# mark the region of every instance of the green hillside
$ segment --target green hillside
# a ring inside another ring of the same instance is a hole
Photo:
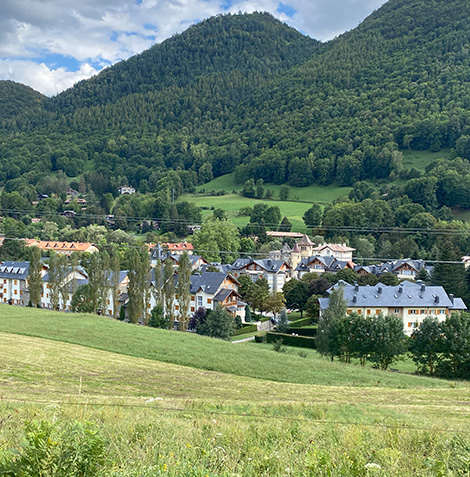
[[[363,179],[394,180],[408,164],[404,163],[399,150],[426,151],[454,150],[467,160],[470,156],[466,143],[470,125],[470,88],[469,79],[470,60],[466,46],[470,37],[470,5],[464,0],[440,1],[390,0],[355,29],[326,44],[321,44],[304,36],[266,14],[225,15],[206,20],[139,55],[117,65],[55,97],[44,101],[42,110],[24,115],[20,107],[16,116],[3,120],[0,130],[0,186],[27,172],[23,180],[36,186],[49,171],[64,170],[69,177],[75,177],[87,170],[100,172],[116,185],[125,181],[137,186],[145,180],[150,192],[158,191],[158,179],[169,169],[190,172],[183,178],[187,189],[234,171],[237,184],[251,177],[275,184],[289,183],[293,186],[340,184],[347,187]]]
[[[313,362],[295,355],[276,354],[263,348],[252,345],[236,346],[230,342],[226,342],[187,333],[177,333],[170,331],[134,326],[107,318],[90,315],[68,314],[44,310],[24,309],[2,306],[0,322],[0,331],[67,342],[131,356],[237,375],[283,382],[306,384],[345,385],[365,386],[376,385],[408,388],[417,387],[448,387],[448,382],[401,374],[385,373],[359,367],[350,367],[345,374],[343,364],[317,358]]]
[[[73,316],[36,310],[20,310],[4,306],[0,320],[1,327],[0,348],[2,397],[0,408],[3,419],[0,429],[0,472],[4,475],[97,475],[109,477],[152,476],[264,476],[281,475],[356,476],[383,475],[401,477],[446,475],[453,476],[464,475],[470,454],[467,412],[464,405],[468,391],[468,384],[427,379],[368,370],[361,376],[353,366],[280,353],[252,344],[233,344],[113,322],[99,317]],[[244,365],[264,373],[258,379],[203,368],[193,361],[198,354],[213,358],[212,368],[224,368],[235,353]],[[282,363],[294,374],[314,369],[311,384],[297,384],[267,380],[267,376],[284,369]],[[189,352],[186,366],[172,364]],[[33,335],[49,335],[53,340],[22,335],[26,331]],[[82,341],[85,347],[62,341]]]

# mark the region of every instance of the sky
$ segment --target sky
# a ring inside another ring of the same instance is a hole
[[[323,41],[329,40],[342,33],[355,27],[372,12],[383,4],[385,0],[273,0],[0,0],[0,80],[11,80],[26,84],[48,96],[52,96],[72,86],[78,81],[89,78],[108,66],[141,52],[175,34],[183,31],[193,24],[216,14],[261,11],[266,11],[310,37]]]

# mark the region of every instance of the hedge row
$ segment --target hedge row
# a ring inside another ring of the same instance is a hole
[[[306,318],[305,318],[290,322],[290,326],[293,327],[299,328],[305,326],[307,326],[311,324],[311,319],[312,318],[308,317]]]
[[[242,328],[237,329],[234,334],[236,336],[248,333],[256,332],[257,330],[257,325],[255,324],[250,324],[252,325],[247,325],[242,327]]]
[[[291,334],[296,334],[302,336],[311,337],[315,337],[317,333],[317,328],[294,328],[290,327],[288,333]]]
[[[289,334],[277,333],[272,332],[268,332],[266,335],[268,343],[273,343],[280,339],[282,339],[283,344],[287,346],[301,347],[306,348],[311,348],[316,349],[315,338],[303,336],[297,336]]]

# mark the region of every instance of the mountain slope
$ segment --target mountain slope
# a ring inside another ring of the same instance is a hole
[[[40,110],[43,103],[46,97],[27,86],[11,81],[0,81],[0,120],[21,116],[25,116],[33,111]]]
[[[179,173],[186,188],[234,170],[240,183],[250,177],[280,184],[288,182],[299,187],[316,182],[328,184],[336,180],[345,186],[364,179],[396,178],[402,169],[400,148],[440,150],[453,147],[470,132],[470,4],[462,0],[390,0],[357,28],[326,44],[319,44],[265,14],[219,16],[205,21],[133,58],[121,63],[45,102],[45,109],[19,121],[5,121],[3,131],[16,137],[0,136],[1,169],[0,183],[16,177],[11,171],[34,172],[37,181],[45,171],[63,169],[70,177],[79,174],[86,168],[137,186],[145,179],[151,192],[157,190],[158,179],[167,169],[190,170],[186,175]]]

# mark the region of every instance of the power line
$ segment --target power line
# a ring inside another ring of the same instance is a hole
[[[51,401],[13,398],[2,398],[2,401],[22,403],[27,404],[36,404],[70,406],[81,406],[85,407],[89,406],[98,407],[112,407],[132,409],[137,408],[151,410],[155,412],[168,413],[179,413],[181,412],[199,414],[205,414],[229,417],[247,418],[251,419],[296,422],[312,424],[349,426],[375,428],[391,430],[397,430],[420,431],[446,433],[457,433],[470,434],[470,430],[459,430],[421,426],[413,426],[385,424],[352,422],[342,421],[332,421],[317,419],[282,416],[277,416],[248,413],[222,412],[223,411],[193,409],[158,407],[141,404],[106,403],[88,402],[82,402],[78,401],[72,402]]]
[[[389,258],[367,257],[353,257],[353,260],[362,261],[380,262],[382,264],[391,263],[401,261],[420,261],[429,264],[447,264],[464,265],[464,262],[460,261],[453,261],[411,258]],[[258,256],[261,257],[267,257],[265,256],[272,252],[247,252],[231,250],[211,250],[195,248],[189,251],[199,254],[210,253],[215,253],[223,255],[231,255],[246,256],[246,258],[250,258]],[[30,240],[38,240],[36,239],[29,239],[14,237],[3,237],[3,240],[23,241]],[[141,250],[147,248],[146,244],[142,245],[132,245],[126,244],[126,248],[131,248]],[[119,245],[121,244],[108,243],[102,246],[108,246]],[[40,240],[44,242],[61,242],[54,240]],[[55,251],[54,249],[44,251]],[[102,245],[98,244],[98,248]],[[155,248],[156,243],[152,248]]]
[[[301,227],[308,232],[312,229],[341,232],[373,233],[380,234],[413,234],[424,233],[434,235],[461,235],[470,234],[470,223],[467,229],[449,227],[445,228],[433,227],[432,228],[416,227],[411,228],[405,227],[379,226],[374,227],[370,226],[349,226],[343,225],[339,226],[320,224],[317,224]],[[175,223],[183,225],[202,225],[204,221],[191,221],[187,219],[174,219],[166,217],[128,216],[119,215],[117,218],[132,222],[150,221],[160,223]],[[38,212],[32,209],[1,209],[3,213],[15,215],[30,215],[50,217],[64,217],[61,212],[45,211]],[[102,220],[106,221],[111,214],[97,214],[75,213],[74,217],[88,219]],[[281,223],[253,222],[249,222],[249,225],[255,226],[279,227]]]

